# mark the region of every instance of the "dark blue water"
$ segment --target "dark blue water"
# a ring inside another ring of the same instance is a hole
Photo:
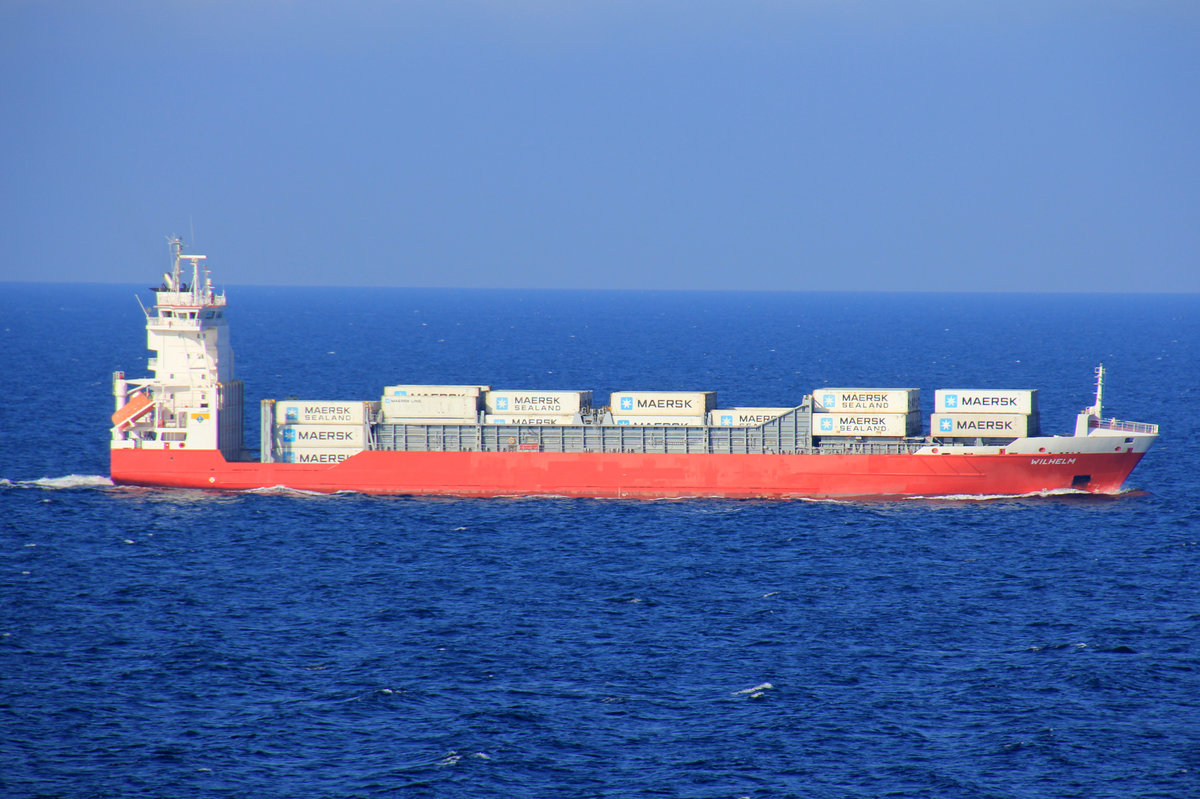
[[[1200,795],[1200,438],[1196,423],[1200,351],[1200,298],[1159,296],[687,294],[231,289],[233,341],[250,403],[264,397],[369,398],[396,382],[480,382],[500,386],[611,390],[634,388],[716,389],[723,405],[780,405],[825,384],[908,386],[956,386],[1039,387],[1044,429],[1068,433],[1076,409],[1090,403],[1092,368],[1102,359],[1111,371],[1105,410],[1118,417],[1162,424],[1163,434],[1120,497],[876,503],[422,499],[124,489],[106,483],[110,372],[144,373],[144,334],[132,287],[0,285],[0,481],[0,795],[20,797],[398,796],[531,797],[1179,797]]]

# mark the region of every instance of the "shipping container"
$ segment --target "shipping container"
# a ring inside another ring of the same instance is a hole
[[[590,408],[592,391],[532,390],[489,390],[484,397],[484,408],[488,414],[506,414],[573,415]]]
[[[493,425],[567,425],[579,423],[579,415],[538,415],[534,414],[512,415],[496,415],[490,414],[485,416],[483,423]]]
[[[368,420],[365,412],[370,405],[365,401],[315,401],[281,400],[275,403],[276,424],[336,424],[361,425]]]
[[[998,414],[950,413],[950,414],[932,414],[930,429],[933,437],[970,438],[1012,438],[1038,435],[1039,431],[1036,417],[1028,414]]]
[[[383,421],[388,422],[417,418],[455,419],[476,421],[480,397],[465,395],[409,395],[407,396],[384,396],[381,407]]]
[[[383,397],[436,396],[464,396],[477,397],[489,390],[491,386],[467,385],[429,385],[405,384],[384,387]]]
[[[276,462],[285,463],[324,464],[336,464],[357,453],[361,449],[336,447],[285,447],[276,450]]]
[[[831,413],[813,413],[813,435],[820,436],[840,436],[901,437],[919,435],[921,431],[921,416],[919,410],[908,413],[849,412]]]
[[[837,413],[848,411],[869,411],[883,413],[907,413],[920,410],[920,390],[916,388],[823,388],[812,391],[815,412]]]
[[[1012,390],[994,389],[939,389],[935,391],[934,413],[989,413],[1012,414],[1038,414],[1037,389]]]
[[[613,423],[617,425],[638,426],[705,426],[705,417],[678,416],[668,415],[619,415],[613,414]]]
[[[716,406],[716,392],[654,391],[625,391],[612,393],[610,401],[611,410],[614,415],[630,416],[641,415],[702,417]]]
[[[715,426],[751,427],[758,426],[794,410],[794,408],[735,408],[731,409],[720,409],[711,411],[709,415],[709,426]]]
[[[366,427],[362,425],[321,425],[289,424],[275,427],[275,439],[277,448],[284,447],[355,447],[361,450],[366,444]]]

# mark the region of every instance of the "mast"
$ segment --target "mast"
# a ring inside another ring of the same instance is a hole
[[[1094,403],[1087,411],[1098,419],[1102,417],[1102,401],[1105,373],[1105,369],[1102,362],[1095,370],[1095,378],[1096,382]]]
[[[1075,432],[1075,436],[1080,437],[1089,435],[1090,431],[1098,426],[1102,416],[1103,384],[1104,386],[1105,369],[1102,362],[1095,370],[1095,395],[1093,405],[1082,409],[1077,416]]]

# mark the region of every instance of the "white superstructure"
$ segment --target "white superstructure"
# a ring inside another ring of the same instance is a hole
[[[204,255],[184,254],[182,242],[176,237],[169,242],[174,264],[155,293],[155,306],[146,313],[147,347],[152,353],[148,363],[151,378],[126,380],[122,371],[113,374],[116,411],[113,415],[112,448],[173,449],[219,449],[229,461],[241,458],[243,385],[234,378],[234,360],[227,327],[225,294],[214,291]]]

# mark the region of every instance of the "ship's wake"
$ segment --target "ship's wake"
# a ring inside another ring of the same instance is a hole
[[[109,477],[98,475],[77,475],[74,474],[60,477],[44,477],[33,480],[10,480],[6,478],[0,478],[0,489],[27,489],[60,490],[111,488],[115,485]]]
[[[237,490],[233,493],[268,496],[319,497],[347,497],[364,496],[363,492],[345,489],[333,491],[319,491],[289,487],[281,484],[272,486]]]
[[[1113,500],[1121,497],[1142,495],[1146,492],[1136,489],[1125,489],[1109,493],[1099,493],[1067,488],[1016,494],[964,494],[917,496],[904,497],[905,501],[938,502],[958,503],[963,502],[985,502],[1036,499],[1061,499],[1097,501]]]
[[[320,492],[293,488],[282,485],[275,485],[273,486],[249,489],[244,490],[242,493],[250,494],[267,495],[300,496],[312,497],[329,496],[328,492]]]

